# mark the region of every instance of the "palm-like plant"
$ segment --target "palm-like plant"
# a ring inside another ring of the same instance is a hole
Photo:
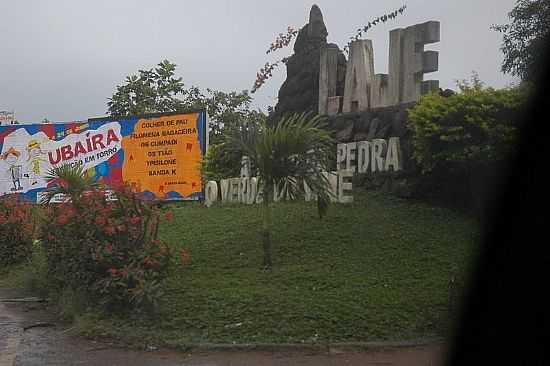
[[[50,185],[44,192],[40,202],[42,204],[48,204],[56,195],[61,194],[65,196],[69,196],[72,202],[74,203],[78,202],[83,193],[98,186],[98,184],[93,177],[88,176],[82,166],[71,166],[68,164],[64,164],[64,165],[53,167],[46,174],[45,179]]]
[[[260,189],[263,197],[263,222],[261,231],[264,255],[263,264],[266,269],[270,269],[272,265],[271,214],[271,204],[274,198],[275,189],[283,199],[293,199],[305,196],[306,185],[317,198],[317,203],[320,219],[324,216],[327,210],[330,197],[329,181],[325,173],[328,169],[334,142],[329,133],[324,128],[324,120],[319,116],[312,117],[308,114],[295,114],[284,118],[275,126],[270,126],[263,124],[255,128],[243,128],[230,139],[239,145],[249,157],[252,165],[257,169]]]

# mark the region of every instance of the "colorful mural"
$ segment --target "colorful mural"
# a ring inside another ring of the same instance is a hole
[[[47,171],[52,167],[66,164],[82,166],[87,173],[99,182],[107,185],[125,182],[134,186],[146,197],[163,200],[178,199],[202,199],[202,185],[200,173],[200,160],[206,150],[207,138],[206,112],[195,112],[183,114],[168,114],[143,118],[127,118],[119,120],[105,119],[94,119],[82,122],[8,126],[0,126],[0,195],[15,193],[35,203],[49,183],[44,178]]]

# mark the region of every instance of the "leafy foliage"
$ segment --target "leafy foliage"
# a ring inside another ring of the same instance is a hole
[[[193,87],[189,89],[187,103],[194,108],[206,108],[208,112],[210,121],[210,144],[218,144],[226,141],[226,136],[230,134],[232,130],[241,128],[244,125],[256,124],[266,119],[266,115],[260,111],[252,110],[251,107],[252,98],[247,91],[229,93],[207,89],[207,95],[203,95],[197,87]]]
[[[251,109],[252,99],[247,91],[237,92],[226,92],[209,89],[204,93],[197,87],[193,86],[186,88],[182,78],[175,76],[176,65],[164,59],[154,68],[147,70],[138,70],[137,75],[127,76],[125,84],[117,86],[114,95],[110,98],[108,104],[108,113],[114,117],[142,115],[147,113],[164,112],[173,112],[203,109],[207,110],[210,121],[210,143],[217,144],[223,140],[224,131],[231,128],[237,124],[263,117],[263,113]]]
[[[289,58],[285,57],[274,63],[265,62],[267,63],[263,66],[257,74],[257,77],[253,87],[250,93],[255,93],[272,75],[275,68],[281,64],[286,64]],[[288,26],[286,34],[280,33],[275,40],[270,46],[266,53],[267,54],[271,53],[289,46],[293,39],[297,36],[299,32],[295,28]]]
[[[203,181],[215,180],[216,181],[223,179],[236,177],[240,174],[241,159],[244,154],[242,147],[230,143],[230,136],[234,135],[240,131],[252,128],[257,128],[261,125],[266,123],[266,115],[262,113],[253,111],[248,111],[239,116],[235,113],[231,113],[234,118],[231,118],[231,124],[224,126],[211,125],[211,139],[215,142],[210,144],[207,153],[204,157],[201,166]]]
[[[202,161],[201,170],[203,182],[214,181],[219,181],[223,179],[238,177],[240,173],[241,161],[243,154],[243,150],[226,142],[215,145],[210,145],[206,155]]]
[[[46,249],[49,273],[58,288],[67,288],[86,292],[89,297],[111,310],[120,310],[130,306],[140,309],[155,308],[162,295],[161,283],[167,274],[175,253],[169,246],[157,240],[158,225],[160,217],[158,210],[140,198],[127,187],[119,187],[113,191],[115,200],[109,200],[102,190],[93,190],[82,196],[77,204],[72,202],[49,206],[47,218],[48,222],[44,230],[42,240]]]
[[[304,185],[299,183],[305,183],[317,194],[321,195],[321,200],[328,198],[328,181],[323,173],[327,171],[330,163],[333,151],[333,141],[329,134],[324,128],[324,122],[321,116],[310,117],[306,114],[294,114],[282,119],[278,125],[273,127],[264,124],[259,128],[245,130],[240,132],[239,141],[245,155],[250,157],[252,165],[257,168],[260,181],[264,186],[264,191],[272,198],[272,190],[274,186],[279,188],[286,187],[287,198],[292,199],[304,194]]]
[[[109,99],[108,106],[108,113],[112,116],[118,117],[132,115],[140,115],[148,113],[161,112],[171,112],[180,110],[185,107],[184,102],[177,96],[185,94],[184,85],[181,77],[174,77],[176,65],[166,60],[158,64],[156,68],[152,68],[148,70],[138,70],[138,75],[131,75],[126,77],[126,83],[116,87],[116,93]]]
[[[17,264],[31,257],[32,251],[34,222],[29,204],[18,200],[16,196],[11,195],[0,198],[0,267]]]
[[[517,76],[524,80],[536,81],[536,77],[542,69],[547,67],[542,58],[544,50],[547,48],[547,44],[550,39],[550,0],[518,0],[514,8],[508,15],[511,20],[511,24],[499,25],[493,25],[493,29],[503,34],[503,41],[501,49],[504,54],[504,60],[502,66],[502,71]]]
[[[423,97],[409,113],[409,127],[413,132],[413,157],[424,172],[429,172],[438,167],[456,165],[462,165],[470,163],[494,161],[504,159],[514,151],[519,123],[519,114],[527,99],[528,93],[528,86],[513,87],[500,90],[485,88],[475,75],[471,84],[465,81],[459,83],[460,92],[447,98],[435,93]]]
[[[158,227],[161,213],[152,203],[141,199],[135,191],[125,185],[110,188],[112,194],[108,195],[102,187],[87,184],[88,180],[78,168],[66,168],[50,174],[50,178],[63,183],[58,185],[63,192],[68,192],[72,200],[61,204],[50,204],[46,206],[45,224],[40,237],[46,253],[49,274],[53,282],[53,286],[61,290],[68,289],[85,294],[110,310],[120,310],[132,306],[137,309],[154,309],[162,295],[161,284],[175,258],[175,252],[167,245],[158,240]],[[170,215],[166,213],[165,218],[169,219]]]
[[[351,42],[358,40],[374,26],[380,23],[385,23],[389,20],[392,20],[396,18],[406,10],[407,6],[403,4],[403,6],[396,10],[387,14],[385,14],[376,18],[371,21],[369,21],[366,25],[362,27],[357,29],[355,36],[350,37],[350,41],[348,43],[344,48],[344,52],[348,53],[351,46]]]
[[[58,195],[62,195],[71,198],[72,202],[77,202],[84,192],[85,192],[98,186],[93,177],[87,176],[82,166],[78,166],[72,167],[68,164],[64,164],[59,166],[53,167],[47,172],[44,178],[49,182],[49,186],[45,189],[40,204],[46,204],[50,202]]]

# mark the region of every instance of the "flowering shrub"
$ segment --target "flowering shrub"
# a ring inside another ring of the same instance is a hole
[[[161,283],[168,273],[177,256],[172,248],[158,240],[158,225],[162,214],[152,204],[139,198],[136,193],[126,186],[114,188],[109,200],[102,190],[87,191],[77,201],[56,205],[51,205],[48,209],[48,223],[43,233],[50,273],[60,288],[66,286],[83,291],[111,310],[122,309],[132,306],[139,308],[155,307],[159,298],[162,294]]]
[[[31,208],[28,203],[20,202],[16,196],[0,197],[0,267],[19,263],[24,260],[30,258],[32,253],[33,229],[34,228]]]

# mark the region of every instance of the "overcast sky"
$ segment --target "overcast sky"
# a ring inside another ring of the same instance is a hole
[[[0,6],[0,110],[14,110],[19,122],[37,122],[46,117],[53,121],[79,120],[105,115],[107,99],[127,75],[141,68],[150,68],[165,58],[178,65],[177,72],[188,86],[194,85],[228,91],[250,89],[258,69],[266,62],[290,54],[290,48],[268,56],[264,52],[279,32],[285,31],[287,26],[301,27],[306,23],[313,1],[295,0],[202,0],[156,0],[152,1],[110,0],[81,1],[77,0],[1,0]],[[508,14],[516,0],[316,0],[322,11],[329,34],[329,40],[343,47],[355,30],[373,18],[400,7],[405,2],[409,8],[397,19],[373,28],[366,37],[373,39],[376,73],[387,72],[388,56],[388,31],[431,20],[441,21],[441,42],[425,47],[439,52],[439,72],[426,75],[430,79],[439,79],[441,88],[455,88],[455,80],[469,78],[474,69],[487,85],[503,88],[516,80],[499,72],[503,54],[499,49],[503,37],[490,29],[491,24],[508,23]],[[254,96],[254,106],[264,109],[276,103],[277,92],[287,74],[283,67]]]

